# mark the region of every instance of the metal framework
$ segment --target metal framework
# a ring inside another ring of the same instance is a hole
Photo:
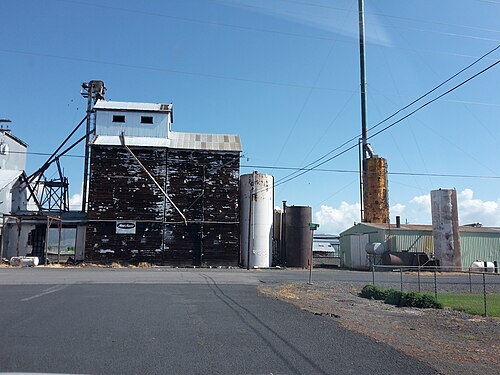
[[[85,212],[86,208],[89,156],[89,145],[90,137],[95,131],[95,126],[93,126],[93,106],[97,100],[104,99],[104,94],[106,89],[103,81],[93,80],[87,83],[82,83],[81,95],[88,99],[86,116],[82,119],[55,151],[39,169],[29,176],[24,178],[24,182],[29,192],[28,200],[34,199],[39,211],[58,212],[69,211],[69,184],[68,180],[64,175],[60,165],[59,159],[76,146],[85,140],[85,158],[83,187],[82,198],[82,212]],[[86,130],[85,134],[73,143],[64,149],[63,148],[84,123],[86,123]],[[54,162],[57,168],[58,177],[54,179],[47,179],[44,174]]]

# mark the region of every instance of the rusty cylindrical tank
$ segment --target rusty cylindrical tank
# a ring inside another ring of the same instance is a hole
[[[285,226],[285,242],[286,266],[291,267],[299,267],[306,268],[308,267],[311,248],[312,232],[309,228],[308,224],[312,222],[312,208],[308,206],[287,206],[285,214],[286,215]]]
[[[386,159],[378,157],[372,157],[364,161],[363,191],[364,219],[363,221],[369,223],[383,224],[389,222],[388,184],[387,183],[387,163]]]

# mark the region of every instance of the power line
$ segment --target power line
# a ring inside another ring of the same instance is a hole
[[[238,77],[196,72],[172,69],[139,65],[120,63],[84,58],[72,57],[51,54],[30,52],[10,49],[0,49],[0,52],[33,56],[52,58],[71,61],[100,64],[119,67],[147,70],[185,75],[228,80],[258,84],[263,84],[275,86],[288,87],[304,89],[311,89],[320,90],[352,93],[353,90],[340,89],[327,87],[315,86],[273,81],[251,79]]]
[[[53,0],[56,1],[66,3],[124,12],[128,13],[139,14],[147,16],[171,19],[177,21],[229,28],[240,30],[257,32],[294,37],[319,40],[330,41],[335,39],[335,37],[326,37],[314,35],[309,35],[262,28],[205,20],[196,19],[187,17],[175,16],[163,13],[106,5],[102,4],[88,3],[76,0]],[[500,30],[489,29],[465,25],[451,24],[420,19],[396,16],[380,13],[365,12],[365,14],[409,21],[455,27],[459,27],[481,31],[489,32],[500,33]],[[463,38],[497,41],[497,39],[484,38],[472,35],[468,35],[442,32],[433,30],[394,26],[391,27],[400,28],[414,31],[435,33]],[[285,1],[306,6],[323,8],[352,13],[353,9],[347,9],[325,5],[307,3],[295,1]],[[246,8],[263,10],[267,8],[255,6],[245,5]],[[349,41],[343,41],[341,42],[352,43]]]
[[[355,144],[318,164],[324,158],[360,137],[358,134],[357,136],[350,139],[321,157],[306,165],[301,172],[296,171],[276,181],[275,186],[278,186],[299,177],[308,172],[328,162],[354,148],[358,146]],[[435,101],[457,89],[473,79],[497,65],[500,61],[499,59],[497,61],[474,75],[435,98],[425,103],[413,111],[401,118],[390,124],[374,134],[368,137],[368,139],[372,138],[394,126]],[[393,114],[375,125],[368,129],[372,130],[391,119],[401,112],[430,94],[435,91],[446,83],[474,65],[490,54],[500,48],[500,44],[498,46],[483,55],[475,61],[434,88],[430,90],[421,96]],[[315,164],[312,168],[308,168]]]
[[[475,175],[461,174],[428,173],[408,172],[387,172],[388,175],[410,176],[425,177],[467,178],[490,179],[500,179],[500,176]],[[305,168],[297,167],[277,166],[259,165],[241,165],[242,168],[268,169],[277,170],[294,170],[301,171]],[[308,168],[307,171],[324,172],[340,173],[344,173],[349,174],[354,173],[358,174],[360,172],[357,170],[335,169],[321,168]]]
[[[53,154],[45,152],[41,152],[21,151],[17,151],[9,150],[8,153],[11,154],[33,155],[36,156],[49,156],[53,155]],[[60,158],[62,157],[79,158],[84,158],[84,156],[82,155],[68,154],[63,154],[65,155],[61,155],[57,156]]]
[[[372,138],[394,126],[415,113],[432,103],[462,86],[473,79],[497,65],[500,61],[499,60],[484,69],[470,77],[469,78],[440,95],[425,103],[416,109],[394,122],[368,137],[368,139]],[[379,125],[379,124],[370,128],[373,129]]]

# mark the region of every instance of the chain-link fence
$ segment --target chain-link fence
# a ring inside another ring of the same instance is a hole
[[[384,288],[391,288],[403,291],[413,291],[430,294],[434,295],[438,300],[444,300],[454,297],[455,299],[460,298],[467,300],[469,304],[474,304],[476,308],[481,308],[483,315],[488,315],[488,305],[490,302],[490,309],[495,304],[499,297],[500,291],[500,274],[495,272],[483,272],[487,269],[470,268],[464,271],[460,269],[452,268],[428,266],[399,266],[373,265],[371,268],[372,280],[372,284]]]

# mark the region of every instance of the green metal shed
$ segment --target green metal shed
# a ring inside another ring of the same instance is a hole
[[[378,242],[383,244],[385,251],[398,252],[422,252],[431,256],[434,251],[432,229],[432,225],[425,225],[403,224],[398,227],[394,224],[383,224],[359,223],[340,234],[340,250],[341,266],[353,269],[368,269],[370,264],[368,255],[365,250],[366,244]],[[461,264],[463,269],[467,269],[475,260],[488,261],[500,261],[500,228],[494,227],[470,226],[461,226],[459,230],[461,239]]]

